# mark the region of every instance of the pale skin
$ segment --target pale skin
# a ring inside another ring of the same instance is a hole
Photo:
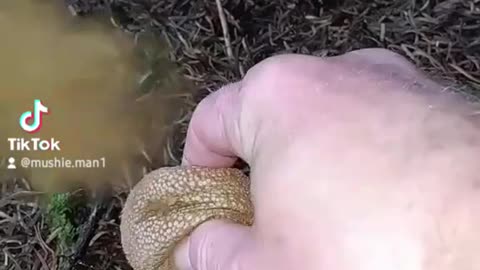
[[[480,159],[480,125],[475,112],[480,111],[457,96],[447,93],[442,85],[435,83],[400,56],[381,49],[368,49],[330,58],[296,55],[284,55],[270,58],[254,66],[241,81],[226,86],[204,99],[195,110],[188,132],[183,164],[213,167],[229,167],[240,157],[251,166],[252,198],[255,209],[254,227],[246,227],[219,220],[203,223],[175,252],[178,269],[215,270],[273,269],[334,270],[461,270],[480,269],[480,178],[477,164]]]

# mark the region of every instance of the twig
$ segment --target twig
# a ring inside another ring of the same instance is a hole
[[[80,227],[79,239],[77,240],[72,257],[73,261],[71,265],[70,269],[75,269],[75,267],[83,258],[87,252],[90,243],[98,227],[98,223],[101,218],[106,211],[106,204],[111,198],[110,191],[107,186],[106,188],[101,188],[98,190],[94,190],[94,204],[90,213],[88,220],[82,225]]]
[[[223,33],[224,39],[225,44],[227,52],[227,56],[231,59],[233,59],[233,54],[231,46],[230,35],[229,37],[228,27],[223,7],[222,8],[221,0],[216,0],[216,3]]]
[[[49,267],[45,269],[55,269],[56,263],[56,258],[55,253],[49,246],[45,241],[42,236],[41,231],[38,224],[37,223],[34,227],[35,233],[36,236],[42,249],[46,252],[49,253],[52,259],[52,262],[53,266],[51,267],[48,265],[41,255],[39,255],[38,251],[35,249],[36,254],[38,255],[40,260],[43,265],[46,265],[46,267]]]

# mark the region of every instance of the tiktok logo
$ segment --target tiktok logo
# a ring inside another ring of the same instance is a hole
[[[7,138],[10,147],[10,151],[61,151],[60,142],[54,138],[47,139],[35,138],[30,138],[30,139],[11,137],[13,138]],[[43,116],[49,113],[49,108],[43,105],[39,99],[35,99],[33,111],[27,111],[22,114],[19,119],[19,124],[21,128],[27,132],[32,134],[38,132],[42,127],[43,121]]]
[[[37,132],[41,129],[43,121],[42,120],[44,114],[48,114],[49,113],[49,109],[45,106],[42,103],[39,99],[35,99],[34,102],[33,114],[32,111],[27,111],[22,114],[19,119],[19,123],[21,128],[27,132],[32,134]]]

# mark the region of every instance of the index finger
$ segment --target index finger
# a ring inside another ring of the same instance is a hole
[[[208,96],[200,102],[194,112],[188,128],[182,163],[184,165],[188,165],[212,167],[231,167],[239,157],[243,159],[240,142],[239,118],[241,103],[240,93],[241,83],[237,82],[225,86]]]

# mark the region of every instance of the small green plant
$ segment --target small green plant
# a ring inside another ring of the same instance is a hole
[[[48,220],[51,233],[52,232],[56,232],[57,237],[57,247],[61,253],[66,252],[74,244],[74,240],[76,232],[76,230],[71,220],[72,212],[72,207],[70,204],[70,193],[58,193],[52,195],[49,202],[48,207]]]

